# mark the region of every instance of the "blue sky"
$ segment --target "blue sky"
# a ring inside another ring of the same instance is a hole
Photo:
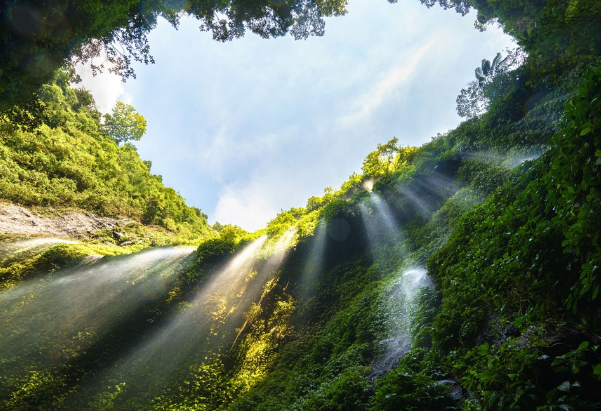
[[[455,100],[461,89],[474,78],[474,70],[484,58],[490,59],[508,47],[515,47],[510,38],[493,26],[481,33],[474,28],[475,12],[463,17],[451,10],[429,9],[414,0],[391,4],[384,0],[350,0],[346,16],[327,19],[325,35],[298,42],[289,37],[265,40],[251,34],[229,43],[216,43],[209,33],[199,32],[197,20],[183,19],[178,31],[163,21],[150,35],[150,47],[157,64],[135,66],[137,78],[124,84],[110,74],[93,78],[85,68],[79,68],[86,87],[91,90],[101,111],[109,111],[116,99],[132,104],[148,121],[147,133],[136,145],[142,158],[153,162],[152,173],[163,175],[163,182],[178,191],[189,203],[208,213],[210,222],[233,223],[251,231],[261,228],[281,210],[304,205],[311,195],[321,195],[326,186],[338,188],[352,172],[360,172],[363,158],[377,146],[397,136],[401,145],[421,145],[437,134],[453,128],[462,120],[455,113]]]

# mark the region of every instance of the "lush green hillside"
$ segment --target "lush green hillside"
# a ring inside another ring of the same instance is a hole
[[[45,114],[45,123],[34,131],[21,130],[20,124],[7,121],[0,123],[0,195],[3,200],[30,207],[83,210],[103,216],[126,217],[144,224],[157,225],[189,239],[209,234],[211,230],[207,225],[206,216],[198,209],[186,205],[184,200],[175,190],[163,186],[161,176],[150,174],[151,162],[141,160],[133,145],[127,143],[119,145],[101,123],[101,115],[95,108],[93,98],[86,90],[69,88],[69,82],[73,79],[66,71],[58,71],[52,82],[41,87],[39,93]]]
[[[478,7],[480,23],[495,17],[518,39],[525,52],[484,62],[458,99],[459,111],[468,118],[459,127],[418,148],[399,147],[395,138],[368,155],[361,174],[353,174],[339,190],[327,188],[322,196],[308,199],[307,205],[280,213],[263,230],[250,234],[229,225],[199,246],[195,253],[185,258],[173,251],[90,261],[71,257],[62,249],[32,257],[53,264],[51,274],[28,272],[37,282],[20,283],[21,277],[2,277],[14,288],[0,295],[0,319],[7,341],[23,343],[23,349],[4,348],[0,403],[6,409],[307,410],[601,410],[600,304],[601,217],[601,27],[598,4],[592,1],[550,2],[439,1],[462,12],[469,5]],[[60,126],[42,126],[36,135],[4,123],[1,183],[7,199],[24,204],[66,206],[153,222],[185,236],[208,234],[205,219],[152,176],[130,145],[120,147],[103,133],[85,94],[68,89],[60,72],[53,83],[41,89],[50,113],[60,113]],[[55,288],[70,296],[87,291],[75,284],[80,277],[89,282],[89,293],[104,291],[117,272],[135,276],[113,289],[122,305],[90,297],[91,309],[73,299],[81,315],[61,317],[55,306]],[[58,332],[47,329],[55,312],[62,322]],[[66,271],[56,270],[75,261],[81,264]],[[81,158],[96,166],[83,168]]]
[[[113,223],[90,232],[79,230],[84,244],[55,244],[49,242],[38,248],[39,254],[32,252],[22,255],[20,260],[0,258],[0,288],[9,288],[25,278],[41,271],[52,270],[82,261],[90,254],[107,256],[130,253],[147,247],[171,244],[196,244],[217,234],[207,223],[207,217],[197,208],[188,206],[178,193],[162,184],[161,177],[150,173],[151,163],[140,158],[134,146],[126,142],[119,145],[106,121],[102,123],[100,113],[96,110],[92,96],[86,90],[69,87],[69,83],[74,80],[72,69],[57,71],[50,83],[42,86],[38,92],[44,114],[37,129],[30,130],[28,120],[35,114],[18,108],[20,121],[14,122],[5,117],[0,123],[0,198],[3,204],[14,204],[23,206],[45,218],[52,219],[77,213],[92,214],[93,219],[104,218]],[[2,241],[19,240],[26,236],[17,230],[1,234]],[[42,229],[37,235],[44,235]]]

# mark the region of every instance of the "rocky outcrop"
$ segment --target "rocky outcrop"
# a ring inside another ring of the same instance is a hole
[[[97,216],[91,213],[74,212],[62,213],[60,215],[49,217],[41,216],[26,208],[12,204],[2,203],[0,206],[0,233],[4,233],[30,235],[45,235],[57,237],[81,239],[91,237],[96,231],[107,229],[114,229],[132,222],[134,220],[124,219],[114,219]]]

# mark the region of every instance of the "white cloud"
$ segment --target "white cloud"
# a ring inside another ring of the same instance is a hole
[[[267,222],[275,217],[278,210],[272,205],[278,203],[272,199],[272,193],[268,192],[269,188],[267,185],[255,184],[240,188],[238,185],[227,186],[220,192],[216,208],[215,217],[215,221],[237,225],[249,231],[254,231],[264,227]]]
[[[127,103],[131,103],[131,96],[125,94],[125,89],[120,77],[105,70],[101,74],[93,75],[89,64],[80,64],[75,67],[82,80],[76,87],[83,87],[89,91],[94,97],[98,110],[104,113],[110,112],[117,101],[122,101]]]
[[[212,216],[214,220],[224,224],[228,223],[238,225],[247,230],[253,231],[262,228],[283,209],[302,206],[310,195],[307,195],[308,188],[313,180],[321,175],[320,170],[312,167],[304,168],[293,159],[282,159],[282,162],[267,161],[249,170],[241,176],[237,175],[233,182],[222,187],[219,193],[216,208]]]
[[[223,171],[226,162],[226,158],[233,148],[235,143],[228,131],[227,125],[223,125],[210,141],[210,146],[199,146],[199,167],[210,172],[215,178],[219,178]]]
[[[353,112],[340,118],[339,122],[343,125],[351,125],[370,116],[374,112],[390,97],[392,93],[408,80],[411,75],[415,72],[419,64],[430,49],[436,42],[438,36],[433,36],[429,41],[412,54],[410,58],[398,66],[389,71],[379,82],[366,93],[362,95],[352,104],[353,108]]]
[[[228,173],[239,169],[241,164],[257,164],[267,156],[272,155],[297,134],[295,125],[269,133],[252,135],[246,135],[244,139],[238,138],[244,132],[231,130],[229,124],[223,124],[212,137],[204,136],[197,140],[198,165],[199,169],[206,171],[214,178],[221,179]]]

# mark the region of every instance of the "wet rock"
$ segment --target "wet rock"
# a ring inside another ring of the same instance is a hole
[[[454,401],[457,401],[464,397],[463,391],[460,385],[457,381],[450,379],[445,379],[447,380],[442,380],[436,381],[437,386],[438,385],[444,385],[448,387],[450,396]]]

